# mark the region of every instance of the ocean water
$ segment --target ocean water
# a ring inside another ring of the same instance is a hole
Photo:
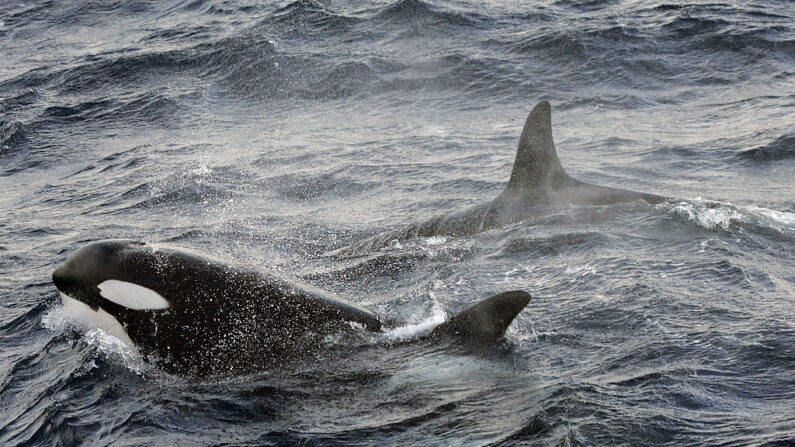
[[[0,2],[0,445],[173,445],[676,446],[786,446],[795,443],[795,10],[791,1],[498,1],[430,0],[265,2],[252,0],[13,0]],[[368,307],[404,326],[363,339],[329,338],[329,351],[293,368],[198,381],[169,375],[136,357],[128,347],[99,330],[81,327],[64,311],[49,275],[70,252],[91,241],[118,236],[171,243],[307,281]],[[552,102],[553,130],[562,164],[577,180],[670,196],[668,203],[571,207],[471,236],[414,238],[341,256],[339,250],[375,235],[494,199],[506,185],[524,117],[540,99]],[[535,296],[495,347],[476,356],[444,345],[402,343],[489,294],[519,288]],[[341,356],[332,354],[341,345],[358,347]]]

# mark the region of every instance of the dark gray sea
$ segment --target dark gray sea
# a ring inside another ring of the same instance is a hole
[[[795,5],[792,1],[466,0],[311,1],[203,0],[5,0],[0,3],[0,446],[284,446],[791,446],[795,444]],[[71,252],[93,240],[122,237],[170,243],[305,281],[365,306],[404,325],[372,336],[328,338],[329,350],[293,368],[271,369],[249,375],[197,380],[166,374],[100,330],[77,327],[64,310],[49,275]],[[568,207],[474,235],[418,237],[339,256],[340,250],[370,237],[491,200],[506,186],[525,116],[542,99],[551,101],[557,151],[568,173],[579,180],[673,197],[667,203]],[[496,346],[477,354],[403,342],[491,294],[520,289],[535,297]],[[356,347],[333,356],[335,343]]]

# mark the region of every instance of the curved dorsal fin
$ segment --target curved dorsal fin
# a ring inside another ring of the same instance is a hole
[[[535,189],[550,184],[553,180],[569,179],[563,168],[557,156],[552,135],[551,124],[551,107],[549,101],[542,101],[536,105],[527,118],[520,138],[516,157],[513,169],[507,188],[514,191]]]
[[[436,327],[430,336],[438,336],[445,335],[462,337],[471,342],[490,342],[498,339],[503,336],[507,328],[515,318],[528,303],[531,298],[530,294],[522,291],[511,291],[502,293],[491,297],[476,304],[453,316],[447,321]]]

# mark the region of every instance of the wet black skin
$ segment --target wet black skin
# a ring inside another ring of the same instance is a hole
[[[381,325],[375,313],[327,293],[322,293],[310,286],[284,280],[263,272],[236,268],[201,255],[170,247],[156,247],[132,240],[112,240],[93,243],[77,251],[53,273],[53,282],[60,291],[94,308],[101,307],[119,321],[135,344],[148,355],[155,354],[168,369],[200,373],[204,370],[239,370],[254,364],[266,365],[295,356],[295,348],[312,342],[305,334],[339,330],[350,321],[360,324],[369,330],[379,330]],[[155,291],[168,300],[171,306],[163,310],[132,310],[109,301],[99,295],[98,285],[109,278],[141,285]]]
[[[287,280],[266,272],[235,267],[203,255],[175,247],[155,246],[132,240],[107,240],[90,244],[73,253],[53,274],[53,282],[61,292],[96,309],[100,307],[117,319],[135,344],[144,354],[168,371],[193,375],[245,372],[282,364],[321,350],[320,339],[323,335],[351,329],[352,322],[370,331],[380,331],[383,322],[372,311],[306,284]],[[489,342],[501,337],[510,323],[531,298],[525,292],[508,292],[488,299],[455,316],[435,330],[431,336],[461,336],[474,342]],[[110,278],[150,288],[168,300],[171,307],[161,310],[132,310],[101,297],[97,286]]]

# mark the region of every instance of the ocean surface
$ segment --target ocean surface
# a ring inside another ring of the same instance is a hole
[[[402,446],[790,446],[795,444],[795,5],[790,1],[505,1],[429,0],[267,2],[255,0],[11,0],[0,2],[0,445],[259,446],[279,445]],[[403,326],[370,336],[329,338],[330,350],[298,366],[246,375],[199,380],[170,375],[137,358],[128,347],[101,331],[78,327],[62,307],[49,275],[71,252],[93,240],[120,237],[170,243],[305,281],[368,307]],[[338,254],[365,239],[494,199],[508,181],[521,127],[530,109],[541,100],[551,101],[554,137],[563,167],[578,180],[672,197],[667,203],[568,207],[475,235],[420,237]],[[426,343],[404,344],[461,309],[495,293],[518,288],[534,296],[498,344],[477,355]],[[356,347],[344,355],[333,355],[335,344]]]

